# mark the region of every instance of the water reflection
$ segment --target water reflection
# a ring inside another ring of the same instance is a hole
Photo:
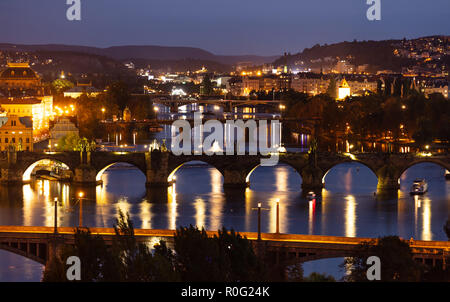
[[[168,219],[168,228],[171,229],[176,229],[177,209],[177,202],[176,197],[177,199],[176,190],[176,184],[171,184],[173,185],[168,188],[168,209],[167,213]]]
[[[285,233],[372,237],[395,234],[402,237],[429,240],[447,240],[442,228],[450,212],[450,182],[444,180],[442,168],[432,164],[417,165],[407,170],[401,177],[401,187],[397,198],[379,201],[373,195],[378,181],[369,169],[361,165],[358,170],[353,163],[335,166],[326,176],[326,189],[322,190],[321,198],[312,203],[307,200],[300,193],[301,177],[290,166],[258,167],[251,175],[251,187],[240,191],[223,191],[223,177],[219,171],[206,165],[196,164],[180,168],[177,172],[177,182],[163,191],[146,189],[144,175],[137,169],[111,169],[102,174],[103,186],[85,188],[49,181],[34,181],[27,185],[0,189],[0,225],[37,225],[53,226],[54,205],[53,201],[56,196],[60,202],[58,209],[58,226],[77,226],[79,213],[76,197],[77,191],[84,190],[87,200],[83,203],[84,221],[87,226],[111,227],[118,214],[119,209],[130,214],[136,228],[174,229],[181,225],[186,226],[190,224],[203,226],[207,229],[216,230],[224,226],[240,231],[257,231],[257,212],[251,210],[260,202],[267,211],[262,211],[262,232],[276,232],[276,203],[279,199],[280,232]],[[410,183],[417,177],[427,178],[430,191],[423,196],[409,196]]]
[[[344,199],[346,199],[345,218],[345,236],[348,237],[356,237],[356,203],[355,198],[353,195],[349,195]]]

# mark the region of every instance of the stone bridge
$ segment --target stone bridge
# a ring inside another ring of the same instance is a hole
[[[186,163],[193,161],[202,161],[216,168],[223,175],[223,184],[225,188],[244,188],[248,186],[250,176],[254,169],[258,167],[263,156],[257,155],[235,155],[231,156],[219,155],[184,155],[176,156],[170,152],[152,151],[154,152],[3,152],[0,156],[0,184],[6,185],[21,184],[30,181],[31,170],[42,160],[51,160],[65,165],[71,170],[71,180],[75,183],[85,185],[96,185],[101,183],[101,175],[110,166],[117,163],[126,163],[136,166],[146,177],[146,183],[148,187],[168,187],[174,181],[173,174]],[[378,177],[377,193],[396,192],[399,188],[399,178],[406,169],[418,163],[427,162],[434,163],[450,171],[450,154],[439,154],[428,156],[416,154],[370,153],[351,154],[347,153],[318,153],[313,155],[305,153],[284,153],[279,155],[279,162],[290,166],[299,173],[302,179],[302,190],[307,191],[313,190],[319,191],[325,186],[324,180],[327,173],[336,165],[349,162],[358,162],[368,167]]]

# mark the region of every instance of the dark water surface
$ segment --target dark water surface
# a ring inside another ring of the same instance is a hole
[[[103,185],[96,188],[80,188],[56,182],[39,180],[22,187],[4,188],[0,190],[0,225],[53,226],[53,201],[56,196],[61,202],[58,212],[60,226],[77,226],[79,216],[78,207],[75,198],[77,192],[83,190],[88,198],[83,203],[83,220],[87,226],[111,227],[120,209],[129,213],[137,228],[174,229],[179,226],[198,225],[210,230],[216,230],[224,226],[240,231],[257,231],[257,220],[256,211],[252,210],[260,201],[267,210],[262,212],[262,232],[275,232],[276,210],[276,199],[280,200],[280,231],[284,233],[371,237],[394,234],[402,237],[426,240],[447,240],[442,228],[450,213],[450,182],[444,179],[444,169],[434,164],[423,163],[413,166],[402,175],[398,198],[378,201],[374,195],[377,183],[376,176],[365,166],[355,163],[342,164],[335,167],[327,174],[321,200],[314,203],[307,201],[301,194],[301,178],[290,166],[258,167],[250,177],[250,188],[241,192],[223,192],[221,173],[208,165],[195,163],[181,167],[176,174],[176,184],[161,195],[145,189],[145,176],[138,170],[132,167],[112,167],[103,174]],[[40,281],[42,274],[42,265],[0,249],[0,281]],[[343,276],[337,266],[344,259],[327,259],[304,264],[305,275],[313,271],[326,272],[337,277]],[[408,192],[412,181],[418,177],[424,177],[429,182],[429,192],[419,197],[411,197]]]

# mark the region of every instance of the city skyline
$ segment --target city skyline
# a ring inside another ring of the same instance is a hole
[[[115,0],[90,2],[82,1],[81,21],[67,21],[66,16],[67,6],[64,1],[42,0],[38,5],[25,0],[3,1],[0,5],[0,14],[3,25],[0,29],[3,43],[22,44],[59,44],[104,47],[127,45],[153,45],[194,47],[203,49],[219,55],[278,55],[284,52],[297,53],[316,44],[332,43],[355,40],[378,40],[412,38],[434,35],[447,35],[450,22],[450,3],[443,0],[435,1],[433,6],[419,0],[411,1],[401,0],[394,3],[382,1],[381,21],[368,21],[366,17],[368,6],[365,1],[350,1],[335,3],[329,0],[318,3],[312,2],[295,3],[286,0],[284,4],[258,1],[258,5],[252,0],[245,3],[229,2],[212,4],[202,0],[187,4],[183,1],[173,0],[162,3],[135,1],[136,5],[121,3]],[[436,15],[436,7],[441,8]],[[19,11],[21,18],[16,17]]]

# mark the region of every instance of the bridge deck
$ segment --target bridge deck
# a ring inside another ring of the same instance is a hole
[[[347,237],[337,236],[287,234],[262,233],[261,235],[262,241],[290,243],[301,243],[324,244],[353,246],[376,239],[376,238]],[[38,236],[53,234],[55,228],[42,226],[0,226],[0,237],[40,237]],[[450,250],[450,241],[441,241],[407,240],[411,248],[418,248]],[[135,235],[138,237],[174,237],[175,230],[159,229],[135,229]],[[106,236],[112,236],[116,233],[113,228],[89,228],[91,233]],[[75,232],[75,228],[69,227],[58,227],[58,233],[62,235],[73,235]],[[244,236],[253,241],[257,239],[257,233],[253,232],[239,232],[240,236]],[[208,235],[211,236],[218,233],[215,231],[207,231]],[[20,234],[23,236],[16,236]]]

